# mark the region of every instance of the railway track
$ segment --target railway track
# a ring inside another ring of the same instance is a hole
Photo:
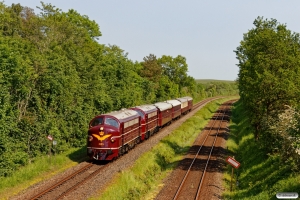
[[[221,106],[217,112],[209,123],[195,142],[191,148],[189,152],[185,157],[179,164],[178,168],[173,172],[170,179],[157,197],[156,200],[165,199],[181,200],[192,199],[214,199],[208,187],[212,186],[217,188],[216,183],[210,183],[214,181],[212,179],[208,185],[206,175],[209,171],[209,178],[211,178],[211,174],[215,171],[221,171],[220,166],[220,162],[217,157],[219,157],[219,151],[224,148],[220,148],[219,143],[216,147],[217,140],[224,139],[224,134],[227,130],[228,112],[232,102],[230,102]]]
[[[95,176],[107,167],[107,165],[98,165],[91,162],[90,162],[85,165],[68,176],[62,179],[58,182],[54,184],[39,192],[35,195],[30,198],[31,200],[42,199],[57,199],[55,200],[61,199],[66,195],[73,191],[78,187],[83,184],[90,179]]]
[[[45,199],[62,199],[70,193],[75,190],[86,182],[90,179],[97,176],[100,172],[104,172],[104,170],[112,164],[114,163],[110,163],[103,165],[98,165],[90,162],[85,165],[71,174],[64,178],[63,178],[54,184],[51,185],[46,187],[40,191],[37,191],[33,193],[35,194],[28,199],[32,199],[30,200],[38,199],[40,200]],[[217,99],[219,99],[215,97],[213,98],[209,98],[197,103],[194,105],[192,110],[204,105],[213,100]],[[166,127],[162,129],[166,129],[168,127]]]
[[[222,125],[223,119],[225,115],[225,111],[219,110],[217,115],[214,117],[213,124],[207,132],[207,134],[204,140],[200,146],[191,163],[182,181],[179,186],[173,199],[175,200],[180,199],[186,199],[187,194],[193,199],[198,199],[200,195],[201,191],[201,187],[203,182],[208,164],[211,157],[214,146],[218,136],[219,131]],[[199,166],[202,166],[203,170],[199,170]],[[194,196],[194,198],[191,197]]]
[[[221,98],[219,97],[212,97],[207,99],[206,99],[199,102],[194,105],[193,104],[193,109],[191,110],[194,110],[201,106],[202,106],[212,101]]]

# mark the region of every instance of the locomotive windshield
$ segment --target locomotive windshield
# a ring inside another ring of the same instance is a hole
[[[113,127],[119,128],[119,124],[115,119],[106,117],[105,120],[105,122],[104,123],[108,125],[115,126]]]
[[[91,127],[97,126],[98,125],[102,125],[103,123],[103,118],[101,117],[102,118],[97,118],[91,123]]]

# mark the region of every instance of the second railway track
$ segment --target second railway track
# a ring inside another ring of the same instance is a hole
[[[208,132],[203,142],[197,146],[198,150],[194,156],[191,160],[192,161],[182,181],[179,186],[173,199],[199,199],[201,192],[201,187],[203,183],[205,176],[206,171],[210,160],[219,131],[223,124],[223,119],[225,114],[225,110],[219,110],[215,116],[212,122],[213,123],[206,132]]]
[[[230,102],[222,105],[209,123],[195,142],[191,148],[189,152],[179,164],[178,168],[172,173],[171,177],[162,190],[158,195],[156,199],[158,200],[163,199],[210,199],[214,199],[211,193],[206,191],[212,190],[206,186],[208,186],[207,180],[206,173],[211,173],[216,170],[221,170],[219,167],[220,163],[221,162],[217,160],[219,155],[218,155],[221,148],[220,146],[215,147],[217,141],[224,137],[227,131],[228,119],[228,112],[232,103]],[[210,183],[216,187],[217,187],[218,183]],[[220,197],[214,197],[217,199]]]

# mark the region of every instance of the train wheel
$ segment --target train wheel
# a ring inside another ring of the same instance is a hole
[[[122,147],[120,147],[118,155],[121,156],[124,154],[124,148]]]
[[[160,128],[161,127],[156,126],[158,127],[154,130],[156,130],[155,133],[159,132]]]
[[[149,131],[145,134],[145,139],[147,140],[150,136]]]
[[[141,137],[138,137],[136,140],[136,144],[139,144],[141,141]]]
[[[129,149],[129,147],[127,143],[125,146],[125,153],[128,153]]]
[[[151,131],[153,132],[149,132],[149,137],[153,136],[155,133],[155,131]]]

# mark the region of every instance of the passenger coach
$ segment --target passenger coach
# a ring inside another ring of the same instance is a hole
[[[193,106],[193,98],[188,96],[180,98],[177,99],[187,99],[188,105],[188,111],[192,111],[191,110]]]
[[[166,125],[171,123],[172,119],[172,105],[168,103],[164,102],[157,102],[159,103],[155,103],[154,106],[156,106],[158,109],[158,125],[160,128]]]
[[[177,98],[177,100],[181,102],[181,113],[183,114],[187,114],[189,110],[188,101],[188,99],[186,98]]]
[[[168,103],[172,105],[172,119],[174,120],[178,118],[180,118],[181,114],[181,102],[177,100],[167,100],[166,103]]]

